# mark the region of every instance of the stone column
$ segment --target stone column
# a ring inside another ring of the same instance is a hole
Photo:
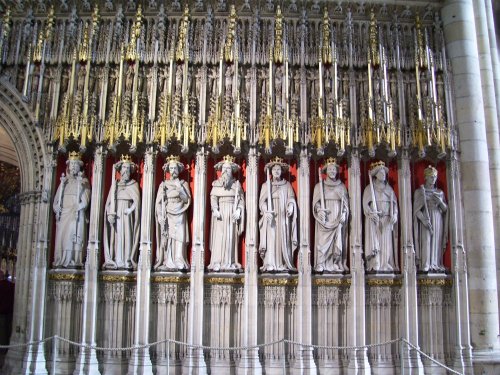
[[[102,145],[97,145],[94,155],[94,159],[92,179],[92,189],[90,207],[89,236],[85,266],[84,292],[82,327],[82,336],[81,341],[82,345],[96,346],[96,327],[98,294],[99,287],[98,280],[99,258],[99,246],[101,245],[102,225],[101,215],[103,204],[103,182],[105,174],[105,160],[107,152]],[[89,375],[98,373],[98,363],[95,350],[81,346],[74,374],[77,375]]]
[[[46,240],[48,233],[45,233],[44,238],[36,239],[37,230],[41,229],[44,233],[43,226],[48,230],[47,221],[40,222],[38,218],[42,217],[48,219],[49,211],[48,207],[50,199],[46,198],[44,204],[40,204],[38,193],[32,192],[30,195],[30,210],[29,219],[31,223],[26,244],[25,251],[30,251],[27,255],[26,269],[30,271],[24,278],[27,295],[26,328],[26,342],[37,341],[42,339],[44,321],[45,303],[45,295],[47,275],[47,254],[42,253],[47,247],[40,242]],[[23,374],[47,374],[44,349],[43,345],[31,345],[26,351],[23,363]],[[37,205],[40,212],[38,217],[35,213]],[[44,183],[46,188],[51,185]],[[41,224],[41,228],[36,227]]]
[[[402,289],[404,318],[401,323],[405,326],[401,327],[403,337],[417,347],[419,347],[418,328],[417,282],[416,275],[415,252],[413,238],[413,228],[412,215],[410,159],[408,150],[404,149],[399,160],[398,179],[400,216],[401,230],[400,239],[402,251],[402,268],[403,282]],[[404,353],[400,353],[404,359],[404,367],[409,370],[411,374],[424,374],[423,366],[419,352],[404,345]]]
[[[349,185],[348,183],[351,218],[350,227],[350,254],[351,274],[350,299],[349,303],[351,320],[349,329],[351,336],[348,345],[353,346],[362,346],[366,344],[365,283],[365,272],[364,263],[362,257],[363,250],[362,245],[362,198],[360,177],[360,157],[357,150],[353,149],[350,159],[349,178]],[[371,370],[367,355],[367,348],[363,349],[353,349],[350,355],[350,359],[348,369],[348,374],[371,374]]]
[[[495,29],[495,22],[493,16],[492,1],[484,0],[485,5],[488,28],[489,39],[489,43],[492,67],[494,79],[496,101],[497,113],[498,122],[500,123],[500,65],[498,53],[497,40]]]
[[[141,216],[139,255],[137,274],[136,299],[135,326],[134,341],[135,345],[144,345],[149,343],[150,306],[150,284],[152,239],[154,223],[153,219],[154,207],[154,185],[156,153],[152,145],[148,145],[144,154],[144,169],[142,193]],[[129,375],[144,374],[153,374],[153,370],[149,352],[149,348],[140,349],[134,350],[129,365]]]
[[[495,259],[494,226],[485,121],[484,106],[481,88],[481,78],[472,0],[446,0],[442,9],[442,15],[447,52],[452,64],[455,91],[456,121],[460,135],[461,165],[463,176],[462,185],[464,209],[467,214],[465,221],[465,238],[466,250],[470,255],[468,260],[469,268],[469,277],[471,336],[475,361],[494,362],[500,358],[498,304]]]
[[[304,344],[312,345],[312,277],[311,254],[310,228],[312,216],[310,210],[311,203],[310,184],[310,159],[306,147],[300,151],[298,174],[298,198],[299,220],[299,241],[298,266],[297,306],[298,341]],[[300,369],[302,374],[316,373],[316,366],[313,357],[313,351],[311,347],[301,347],[296,349],[300,354],[299,359],[300,363],[295,366]]]
[[[188,343],[192,345],[202,345],[203,333],[204,289],[204,268],[205,246],[205,223],[207,188],[207,154],[204,149],[204,147],[200,147],[196,154],[196,159],[193,198],[194,196],[193,213],[193,240],[190,285],[190,298],[188,316]],[[206,374],[206,364],[204,358],[202,349],[189,347],[183,366],[183,374]]]
[[[46,166],[44,171],[43,186],[43,192],[42,196],[33,194],[32,202],[38,204],[38,215],[33,214],[29,216],[33,223],[32,231],[33,235],[32,240],[36,235],[36,247],[34,255],[34,262],[30,264],[29,268],[32,279],[30,282],[32,286],[29,302],[30,310],[29,330],[27,340],[31,342],[43,339],[45,316],[46,288],[47,282],[47,272],[48,244],[50,236],[50,227],[51,203],[50,197],[54,170],[55,168],[55,155],[51,155],[49,160],[45,160]],[[23,366],[23,374],[47,374],[44,344],[28,346]]]
[[[455,308],[455,325],[456,336],[455,351],[453,361],[453,367],[457,370],[464,373],[472,374],[472,351],[470,329],[469,296],[468,292],[469,288],[467,270],[467,256],[464,244],[463,227],[462,194],[461,196],[459,162],[456,151],[452,151],[447,163],[447,174],[450,227],[450,235],[452,254],[453,293]]]
[[[496,92],[500,92],[495,87],[495,78],[493,66],[493,57],[490,52],[496,52],[496,45],[493,50],[490,43],[497,41],[493,32],[493,40],[489,31],[487,8],[491,9],[491,1],[487,1],[488,5],[483,1],[474,1],[474,12],[476,16],[476,34],[478,46],[480,69],[481,67],[481,79],[486,125],[486,129],[488,145],[489,166],[491,185],[491,191],[493,210],[493,214],[495,233],[495,241],[496,247],[495,251],[497,258],[497,295],[500,299],[500,279],[498,278],[500,270],[500,146],[498,116],[498,111],[497,104],[500,98],[496,97]],[[498,55],[496,61],[498,64]]]
[[[242,314],[242,346],[253,346],[257,345],[258,333],[258,199],[259,195],[258,186],[258,159],[257,152],[255,147],[250,147],[248,154],[248,161],[246,171],[246,213],[245,248],[246,256],[244,294],[244,302]],[[237,370],[238,374],[258,374],[262,373],[261,366],[258,355],[258,347],[241,351],[241,359]]]

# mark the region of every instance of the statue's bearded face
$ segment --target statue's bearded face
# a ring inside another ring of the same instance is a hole
[[[77,176],[77,175],[80,171],[80,166],[79,161],[75,160],[70,160],[69,163],[68,167],[69,173],[73,176]]]
[[[121,181],[128,182],[130,179],[131,172],[131,168],[130,164],[126,163],[123,163],[120,170]]]
[[[179,174],[179,170],[177,165],[173,163],[169,164],[169,171],[171,179],[175,179],[177,178]]]
[[[227,163],[224,163],[221,169],[221,179],[223,184],[226,188],[230,187],[231,183],[233,179],[232,171],[232,167],[231,164]]]
[[[282,175],[282,169],[280,165],[274,165],[271,170],[271,172],[273,179],[278,180],[280,180]]]
[[[337,175],[337,168],[335,165],[331,164],[330,163],[327,167],[326,171],[327,175],[330,179],[335,180]]]

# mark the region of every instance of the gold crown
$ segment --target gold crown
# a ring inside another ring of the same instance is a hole
[[[437,169],[430,165],[424,170],[424,175],[425,177],[432,176],[437,176],[438,172]]]
[[[173,155],[171,155],[167,157],[166,161],[168,164],[173,163],[179,163],[180,161],[180,160],[179,156]]]
[[[371,163],[370,168],[370,170],[372,170],[378,167],[385,167],[385,163],[383,161],[379,161],[377,162]]]
[[[122,154],[121,158],[121,162],[126,163],[133,163],[130,155],[124,154]]]
[[[68,159],[71,160],[75,160],[80,161],[81,159],[81,154],[79,152],[73,151],[69,153],[69,155]]]
[[[232,163],[230,164],[234,163],[235,159],[234,157],[230,155],[227,155],[223,157],[223,162],[226,163]]]
[[[276,157],[270,161],[273,163],[282,164],[284,163],[283,159],[279,157]]]
[[[330,158],[327,158],[325,162],[325,166],[330,165],[328,164],[332,164],[337,165],[336,158],[328,157]]]

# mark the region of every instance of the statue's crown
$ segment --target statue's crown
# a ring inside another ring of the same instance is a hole
[[[370,168],[370,170],[372,170],[378,167],[385,167],[385,163],[383,161],[379,161],[377,162],[371,163]]]
[[[424,170],[424,175],[425,177],[430,176],[437,176],[437,172],[438,173],[437,169],[430,165]]]
[[[336,158],[330,157],[328,158],[327,158],[325,162],[325,166],[330,165],[328,164],[332,164],[337,165]]]
[[[81,155],[80,153],[76,151],[73,151],[69,153],[69,155],[68,159],[71,160],[75,160],[80,161],[81,159]]]
[[[235,159],[234,157],[230,155],[227,155],[223,157],[223,162],[226,163],[232,163],[230,164],[234,163]]]
[[[180,160],[179,156],[173,155],[171,155],[167,157],[166,161],[168,164],[173,163],[179,163],[180,161]]]
[[[126,154],[122,154],[121,159],[122,162],[125,163],[132,163],[132,161],[131,156]]]
[[[282,164],[284,163],[283,158],[279,157],[276,157],[270,161],[273,163]]]

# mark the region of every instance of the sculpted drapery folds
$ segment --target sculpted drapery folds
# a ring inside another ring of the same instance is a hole
[[[244,230],[245,208],[244,192],[239,181],[233,178],[233,173],[240,169],[231,156],[226,156],[223,161],[216,164],[214,169],[222,171],[220,177],[212,183],[212,189],[210,195],[211,208],[212,212],[210,245],[211,255],[210,263],[208,267],[209,271],[236,271],[242,268],[238,258],[238,249],[239,237]]]
[[[294,191],[290,183],[282,178],[282,173],[290,167],[279,158],[275,158],[265,166],[267,176],[267,180],[262,186],[259,199],[259,206],[261,217],[259,221],[260,237],[259,251],[263,261],[262,271],[267,272],[278,272],[295,271],[296,269],[293,264],[293,254],[297,247],[297,205]],[[272,174],[272,180],[269,176],[270,171]]]
[[[187,246],[189,242],[187,211],[191,203],[191,194],[188,183],[184,180],[179,179],[179,175],[184,169],[184,164],[179,161],[179,157],[170,155],[163,167],[164,172],[168,171],[170,177],[161,183],[158,190],[155,206],[156,227],[157,257],[156,263],[154,269],[160,271],[169,271],[188,270],[187,255]]]
[[[53,208],[56,218],[55,254],[54,267],[83,267],[83,249],[85,248],[87,237],[87,218],[85,213],[90,201],[90,185],[88,180],[80,170],[83,165],[78,152],[71,152],[66,162],[67,166],[66,175],[63,173],[60,179],[61,181],[55,194]]]
[[[363,195],[363,207],[365,218],[365,247],[366,271],[387,272],[393,272],[399,270],[397,247],[398,226],[397,225],[398,213],[397,198],[392,188],[387,181],[388,168],[381,162],[372,163],[369,172],[370,183],[365,189]]]
[[[443,264],[443,256],[447,241],[448,211],[448,207],[445,200],[444,192],[435,186],[437,178],[437,171],[434,167],[430,166],[424,170],[425,184],[420,186],[415,192],[414,197],[413,213],[414,237],[417,261],[418,266],[420,271],[427,272],[444,272],[445,268]]]
[[[347,225],[349,213],[349,200],[347,190],[345,186],[337,177],[339,166],[334,159],[328,159],[323,168],[320,169],[320,182],[315,186],[313,196],[313,214],[316,221],[315,227],[314,270],[317,272],[339,272],[348,271],[347,262]],[[327,174],[327,178],[323,181],[321,175],[322,172]]]
[[[114,170],[120,171],[120,179],[117,181],[114,177],[114,171],[113,172],[111,189],[108,195],[105,207],[105,223],[103,239],[104,247],[105,262],[103,267],[106,269],[135,269],[137,264],[135,260],[139,244],[139,235],[140,213],[141,203],[139,185],[135,180],[131,179],[131,175],[135,170],[137,166],[133,163],[128,155],[123,155],[120,161],[114,165]]]

